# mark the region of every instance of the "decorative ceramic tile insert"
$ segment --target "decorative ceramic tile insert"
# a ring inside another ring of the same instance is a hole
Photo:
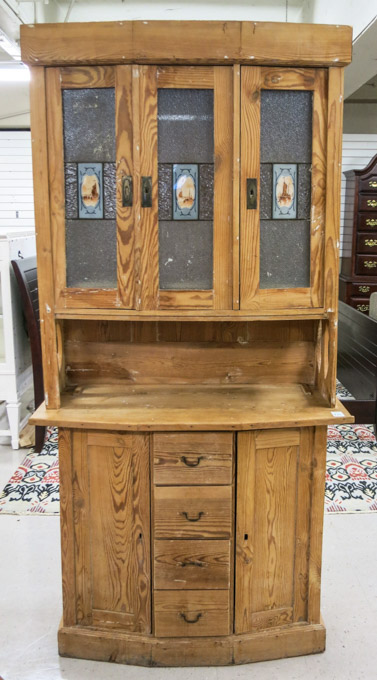
[[[198,220],[198,166],[195,164],[173,164],[173,220]]]
[[[78,184],[79,206],[79,218],[94,219],[103,219],[103,172],[102,163],[78,163]]]
[[[295,219],[297,216],[297,164],[273,164],[273,194],[272,213],[273,219]]]

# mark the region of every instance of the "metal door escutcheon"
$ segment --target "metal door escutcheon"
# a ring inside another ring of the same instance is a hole
[[[141,179],[141,204],[143,208],[152,207],[152,177],[148,176],[143,176]]]
[[[247,209],[257,209],[257,178],[247,178]]]
[[[122,207],[131,207],[133,199],[133,182],[132,177],[128,175],[124,175],[122,178]]]

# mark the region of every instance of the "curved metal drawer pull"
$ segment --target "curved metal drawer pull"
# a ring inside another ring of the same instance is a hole
[[[205,563],[197,560],[185,560],[185,561],[180,563],[180,566],[184,567],[187,566],[191,566],[204,567],[205,565]]]
[[[182,617],[187,624],[193,624],[197,623],[202,616],[202,613],[198,613],[194,619],[189,620],[184,612],[180,612],[181,619]]]
[[[200,511],[197,516],[198,517],[192,518],[189,517],[187,512],[183,512],[181,513],[185,518],[188,521],[192,522],[196,522],[200,520],[201,518],[205,513],[202,511]]]
[[[182,456],[181,458],[181,462],[183,462],[186,466],[191,467],[195,467],[199,465],[204,456],[198,456],[196,460],[197,461],[189,461],[186,456]]]

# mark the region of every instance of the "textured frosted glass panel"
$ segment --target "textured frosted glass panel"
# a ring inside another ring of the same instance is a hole
[[[76,219],[78,216],[78,198],[77,171],[77,163],[65,163],[65,201],[66,219]]]
[[[166,164],[158,164],[158,199],[159,219],[166,220],[172,220],[172,202],[173,194],[172,165]]]
[[[213,90],[180,89],[158,89],[158,159],[160,163],[213,163],[214,149]]]
[[[310,219],[311,201],[311,184],[312,176],[310,164],[300,164],[298,167],[298,219]]]
[[[112,220],[66,220],[66,235],[67,287],[88,288],[92,287],[109,288],[116,288],[117,284],[116,223]]]
[[[115,92],[113,88],[91,88],[89,89],[81,89],[63,90],[63,128],[65,161],[94,162],[115,161]]]
[[[199,219],[204,220],[209,220],[213,219],[214,186],[214,164],[204,164],[200,166],[199,177]]]
[[[261,90],[261,163],[310,163],[312,154],[312,91]]]
[[[103,170],[104,192],[104,215],[105,219],[116,219],[116,168],[115,163],[104,163]]]
[[[302,220],[261,220],[260,225],[260,288],[265,289],[310,287],[310,222]]]
[[[159,221],[159,253],[160,289],[212,289],[213,225],[211,221]]]

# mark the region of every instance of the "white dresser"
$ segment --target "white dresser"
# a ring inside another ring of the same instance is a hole
[[[11,265],[13,259],[30,257],[35,255],[35,233],[34,228],[13,229],[0,228],[0,360],[0,401],[6,404],[7,426],[0,430],[0,436],[10,436],[12,448],[19,449],[19,433],[26,423],[30,414],[24,411],[22,398],[31,389],[33,384],[30,345],[24,325],[20,295]]]

